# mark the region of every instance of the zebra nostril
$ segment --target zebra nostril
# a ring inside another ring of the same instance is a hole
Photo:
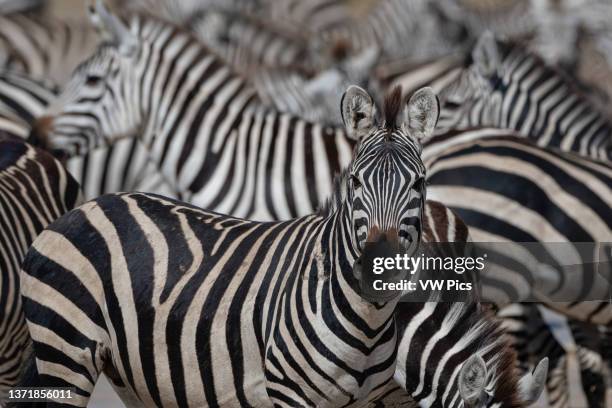
[[[48,134],[50,130],[53,123],[53,117],[49,116],[43,116],[36,120],[33,125],[27,140],[29,144],[46,149],[48,146]]]

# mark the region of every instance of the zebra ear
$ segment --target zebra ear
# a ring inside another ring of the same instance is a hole
[[[535,403],[539,398],[546,384],[549,362],[547,357],[539,362],[533,373],[528,373],[523,376],[519,382],[519,386],[521,397],[525,403],[530,404]]]
[[[493,75],[497,70],[501,62],[501,60],[496,40],[494,34],[489,31],[485,31],[478,40],[472,52],[472,58],[477,69],[480,74],[486,77]]]
[[[440,105],[439,100],[432,88],[427,87],[418,90],[412,96],[408,102],[404,110],[404,118],[402,126],[412,136],[419,140],[428,137],[432,135],[439,118],[440,112]]]
[[[104,40],[116,46],[122,54],[129,56],[133,55],[138,49],[139,42],[136,36],[132,34],[122,21],[110,12],[106,7],[103,0],[95,0],[95,3],[90,3],[88,10],[90,20],[102,36]]]
[[[487,372],[486,363],[480,355],[476,354],[468,359],[463,365],[460,371],[458,381],[458,386],[460,395],[464,402],[464,406],[470,407],[475,406],[480,402],[482,395],[485,390]]]
[[[373,99],[365,90],[352,84],[343,95],[341,101],[341,112],[343,121],[347,131],[348,136],[358,141],[369,133],[374,124],[376,111]]]

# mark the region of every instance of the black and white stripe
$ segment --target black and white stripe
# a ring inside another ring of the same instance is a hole
[[[53,117],[40,119],[35,131],[51,149],[62,149],[74,155],[136,135],[149,152],[150,157],[165,178],[185,200],[215,211],[257,219],[286,219],[311,212],[330,195],[333,176],[349,163],[354,142],[342,128],[310,123],[289,114],[282,114],[265,107],[258,99],[253,88],[187,34],[170,25],[134,16],[131,22],[131,33],[122,25],[115,43],[105,45],[79,69],[60,97],[46,112]],[[107,14],[107,21],[118,22],[113,16]]]
[[[610,283],[605,280],[605,273],[597,274],[593,260],[609,254],[609,250],[594,244],[609,245],[612,227],[612,167],[576,155],[540,148],[510,131],[483,128],[463,131],[453,131],[437,136],[425,143],[423,157],[428,169],[429,197],[444,203],[454,210],[469,225],[473,241],[484,243],[497,243],[488,248],[489,262],[493,262],[492,255],[500,251],[499,243],[504,242],[504,253],[499,259],[499,273],[491,273],[492,283],[498,290],[490,292],[495,298],[490,300],[503,303],[504,298],[516,300],[524,299],[523,291],[532,292],[551,307],[577,319],[605,325],[612,324],[612,313],[608,302],[580,302],[585,299],[596,300],[608,299]],[[520,243],[542,243],[556,264],[545,269],[533,268],[540,263]],[[589,254],[580,249],[580,243],[592,243]],[[600,258],[601,266],[607,268],[610,262]],[[577,265],[571,272],[562,265]],[[578,303],[558,303],[562,301]]]
[[[76,21],[62,20],[47,16],[39,16],[26,13],[16,13],[8,16],[0,16],[0,67],[21,72],[34,79],[45,81],[50,81],[55,84],[62,85],[68,80],[73,69],[81,62],[94,52],[99,41],[98,34],[90,25]]]
[[[29,339],[21,308],[22,302],[19,293],[19,273],[21,264],[30,245],[43,229],[61,215],[72,209],[80,200],[79,186],[58,161],[46,152],[34,148],[15,138],[7,137],[0,132],[0,401],[9,387],[14,386],[18,377],[24,349]]]
[[[431,135],[438,113],[434,95],[424,90],[405,106],[398,91],[388,104],[386,122],[375,126],[372,101],[362,89],[351,87],[343,99],[343,111],[349,133],[360,141],[354,160],[338,182],[335,194],[321,213],[285,222],[259,223],[211,213],[157,196],[135,193],[104,196],[65,215],[37,239],[23,265],[22,288],[26,318],[33,339],[38,386],[63,385],[75,387],[77,395],[68,405],[85,406],[101,371],[107,373],[126,401],[158,406],[251,405],[313,405],[354,403],[390,380],[395,368],[397,335],[393,315],[400,292],[381,292],[376,303],[362,300],[353,264],[365,249],[366,239],[379,237],[413,252],[422,235],[422,220],[425,197],[422,182],[424,175],[418,138]]]
[[[28,137],[32,124],[36,118],[44,113],[47,108],[49,101],[55,98],[57,91],[30,79],[22,74],[14,72],[2,71],[0,74],[0,129],[20,138],[25,139]]]
[[[542,402],[549,408],[562,408],[578,406],[606,407],[606,383],[608,376],[603,350],[605,345],[602,341],[602,336],[597,333],[599,327],[568,319],[555,313],[540,304],[512,304],[499,311],[498,316],[503,319],[503,326],[512,339],[512,346],[517,351],[522,370],[528,370],[542,357],[548,357],[550,364],[550,369],[546,387],[546,393]],[[581,383],[581,388],[575,385]]]
[[[199,206],[224,213],[263,220],[284,219],[306,214],[319,206],[331,189],[332,175],[346,166],[354,141],[341,129],[317,125],[263,108],[253,94],[253,90],[187,36],[173,27],[149,19],[133,18],[131,33],[111,16],[106,15],[107,25],[115,27],[115,42],[100,49],[98,53],[78,70],[68,89],[52,109],[51,130],[42,134],[49,146],[74,152],[113,142],[131,134],[142,132],[141,140],[150,152],[150,156],[169,184],[185,199]],[[431,146],[426,146],[426,154],[431,151]]]
[[[149,159],[148,151],[137,138],[122,140],[111,146],[100,147],[85,154],[69,158],[64,164],[71,174],[81,185],[85,199],[93,199],[105,193],[124,191],[149,191],[175,198],[180,198],[174,187],[167,183],[160,171]],[[11,72],[1,72],[0,77],[0,130],[15,137],[25,140],[30,133],[33,122],[46,111],[49,105],[57,96],[56,90],[26,77],[22,74]]]
[[[558,71],[546,65],[541,58],[525,50],[521,45],[498,42],[489,32],[481,37],[472,53],[472,61],[457,80],[440,94],[444,103],[439,126],[444,129],[489,126],[515,130],[539,145],[577,153],[597,160],[610,161],[612,154],[612,125],[577,89],[568,78]]]

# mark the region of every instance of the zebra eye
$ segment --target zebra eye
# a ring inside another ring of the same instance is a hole
[[[426,185],[426,181],[425,178],[424,178],[420,177],[422,178],[417,179],[413,185],[413,189],[420,191],[424,191]]]
[[[88,75],[86,79],[86,85],[89,86],[96,86],[100,84],[103,80],[104,79],[100,76],[96,75]]]
[[[354,188],[359,188],[363,185],[362,184],[358,177],[354,175],[352,175],[351,174],[350,179]]]

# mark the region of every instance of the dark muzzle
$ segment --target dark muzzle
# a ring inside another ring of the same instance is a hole
[[[366,240],[367,243],[371,243],[384,244],[388,245],[390,250],[400,251],[399,237],[398,230],[394,228],[388,230],[382,231],[376,226],[373,226],[368,232]]]

